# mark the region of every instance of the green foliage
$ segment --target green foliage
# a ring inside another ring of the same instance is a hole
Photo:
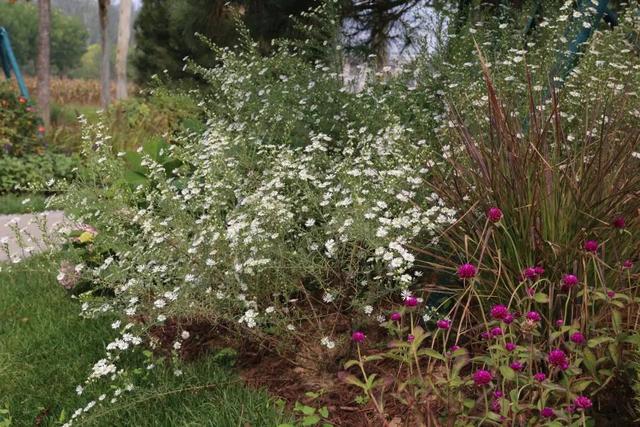
[[[31,425],[37,418],[42,425],[50,426],[59,425],[69,420],[72,413],[68,408],[85,407],[92,399],[85,394],[77,395],[76,387],[84,383],[87,368],[103,357],[103,347],[113,334],[109,317],[97,319],[84,319],[78,316],[79,303],[69,298],[56,281],[58,256],[53,255],[40,255],[10,267],[3,263],[0,273],[0,299],[3,303],[0,321],[0,426]],[[245,424],[274,426],[286,420],[263,393],[247,389],[234,374],[210,359],[187,364],[173,365],[166,361],[152,360],[158,367],[152,370],[144,370],[133,390],[104,388],[99,391],[116,400],[107,407],[95,408],[85,423],[91,426],[131,425],[142,426],[175,425],[229,426]],[[51,372],[56,372],[56,380],[51,382]]]
[[[37,37],[38,31],[37,4],[19,2],[12,4],[2,1],[0,5],[0,25],[8,30],[16,57],[24,72],[35,74],[35,62],[37,54]],[[86,50],[87,31],[82,23],[78,19],[62,14],[55,7],[52,11],[51,24],[51,62],[53,74],[65,74],[79,65],[80,59]]]
[[[0,194],[0,214],[11,214],[26,213],[41,212],[46,210],[46,198],[43,194],[37,193],[31,193],[13,194],[10,193],[6,194]]]
[[[114,149],[119,151],[136,150],[150,140],[159,138],[171,144],[176,142],[176,136],[181,132],[201,132],[204,128],[204,115],[201,107],[196,106],[197,101],[190,95],[176,91],[170,91],[165,88],[160,87],[148,91],[140,97],[132,98],[113,104],[105,114],[104,120],[109,129],[112,139],[111,143]]]
[[[35,109],[28,100],[22,97],[8,84],[0,81],[0,159],[6,155],[11,155],[18,156],[33,153],[42,153],[44,146],[42,136],[44,129]]]
[[[234,16],[240,16],[260,45],[261,51],[266,52],[271,50],[270,40],[286,35],[291,36],[294,32],[289,16],[298,14],[319,3],[317,0],[294,0],[257,2],[253,1],[193,0],[152,0],[144,2],[135,24],[136,34],[136,48],[133,61],[137,74],[138,83],[146,83],[152,75],[166,73],[171,78],[192,78],[193,74],[185,73],[183,58],[187,56],[202,66],[214,66],[218,60],[196,34],[200,34],[223,46],[231,46],[239,41],[234,21]]]
[[[82,166],[78,155],[68,155],[46,152],[41,155],[29,155],[21,157],[0,157],[0,194],[18,191],[40,190],[47,191],[51,191],[54,181],[70,181],[74,179],[77,173],[77,169]]]

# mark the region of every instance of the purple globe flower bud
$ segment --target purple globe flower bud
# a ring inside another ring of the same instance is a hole
[[[631,269],[633,267],[633,263],[632,260],[628,259],[624,261],[623,260],[622,267],[625,269]]]
[[[407,307],[414,307],[418,305],[418,300],[416,297],[412,296],[408,296],[404,301],[404,305]]]
[[[564,351],[560,349],[556,349],[551,351],[548,355],[548,360],[551,365],[559,368],[562,370],[566,370],[569,365],[567,357]]]
[[[598,249],[599,245],[597,241],[593,240],[588,240],[584,242],[584,249],[589,252],[595,253]]]
[[[487,212],[487,216],[490,221],[495,223],[499,221],[500,221],[503,216],[502,212],[499,208],[495,207],[491,207]]]
[[[415,340],[415,336],[410,334],[411,335],[408,335],[407,340],[410,344],[411,343]]]
[[[491,308],[491,312],[490,313],[493,319],[504,319],[508,314],[509,316],[509,312],[506,306],[499,304],[501,305],[496,305]]]
[[[616,294],[614,291],[610,290],[607,291],[607,295],[609,298],[613,298]]]
[[[356,331],[354,332],[353,332],[351,337],[353,341],[357,343],[361,343],[365,341],[366,335],[361,331]]]
[[[524,278],[532,280],[536,278],[537,276],[536,269],[533,267],[528,267],[523,270],[522,275]]]
[[[545,418],[551,418],[555,416],[554,411],[552,408],[548,407],[544,407],[540,412],[540,415]]]
[[[565,274],[562,279],[563,287],[563,289],[569,289],[573,287],[578,284],[579,280],[578,279],[575,275],[571,274]]]
[[[562,319],[557,319],[555,323],[556,327],[562,327],[564,324],[564,320]]]
[[[545,373],[543,372],[539,372],[535,374],[534,375],[533,377],[536,381],[541,382],[545,381],[547,377]]]
[[[401,317],[401,314],[398,312],[392,312],[390,316],[390,320],[395,321],[400,321]]]
[[[457,271],[459,278],[464,279],[469,279],[475,277],[477,273],[477,269],[476,268],[473,264],[469,263],[465,263],[465,264],[460,265],[457,270]]]
[[[514,351],[516,348],[516,344],[511,342],[507,342],[505,345],[505,349],[510,352]]]
[[[495,327],[490,330],[491,335],[494,337],[503,335],[503,331],[502,328],[498,327]]]
[[[451,321],[446,319],[441,319],[436,322],[436,326],[440,329],[446,330],[450,328],[451,324]]]
[[[510,364],[510,368],[517,372],[521,371],[523,369],[523,365],[522,363],[518,361],[515,361]]]
[[[625,228],[625,218],[621,216],[617,216],[612,222],[612,224],[614,228],[621,229]]]
[[[510,324],[515,320],[513,315],[509,313],[504,317],[503,322],[508,325]]]
[[[541,316],[538,312],[534,311],[531,311],[526,314],[526,318],[531,321],[533,322],[537,322],[541,320]]]
[[[540,276],[544,274],[545,273],[545,269],[541,266],[535,266],[534,269],[537,275]]]
[[[585,396],[579,396],[574,400],[574,404],[576,408],[586,410],[584,409],[588,409],[592,407],[592,400]]]
[[[504,394],[501,390],[495,390],[493,393],[493,397],[497,399],[501,398],[505,395]]]
[[[572,334],[571,333],[570,339],[573,343],[578,344],[580,345],[585,343],[586,340],[584,336],[581,332],[576,332]]]
[[[473,380],[476,386],[483,386],[488,384],[492,381],[493,377],[491,373],[489,371],[480,369],[482,370],[477,370],[473,375]]]

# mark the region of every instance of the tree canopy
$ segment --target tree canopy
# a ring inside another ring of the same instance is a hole
[[[234,15],[239,16],[246,25],[262,51],[269,51],[271,39],[284,36],[295,36],[290,15],[297,15],[315,5],[319,5],[320,0],[237,0],[233,1],[219,0],[145,0],[135,23],[136,50],[133,61],[139,81],[147,81],[150,75],[160,73],[166,70],[170,77],[177,78],[187,77],[183,70],[183,57],[188,56],[203,66],[210,66],[216,63],[211,50],[198,39],[196,32],[203,35],[219,45],[228,46],[235,44],[238,36],[234,22]]]
[[[10,4],[6,2],[0,2],[0,25],[8,30],[16,57],[23,71],[32,74],[35,70],[35,61],[37,54],[38,16],[36,4],[27,3],[18,3]],[[54,8],[52,12],[51,45],[51,63],[53,74],[66,74],[80,64],[80,59],[86,50],[88,34],[82,22],[75,18],[64,15]]]

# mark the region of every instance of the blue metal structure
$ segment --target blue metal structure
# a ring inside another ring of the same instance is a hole
[[[29,94],[19,67],[11,46],[8,32],[6,31],[4,27],[0,27],[0,63],[7,79],[10,79],[12,69],[16,78],[21,94],[24,98],[29,99]]]

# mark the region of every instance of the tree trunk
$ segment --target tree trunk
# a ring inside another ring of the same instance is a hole
[[[128,94],[127,91],[127,60],[131,28],[131,24],[132,0],[121,0],[119,6],[119,11],[118,32],[116,54],[116,99],[126,99]]]
[[[108,14],[108,8],[111,0],[98,0],[99,10],[100,32],[100,40],[102,57],[101,58],[101,96],[100,96],[102,108],[107,108],[110,102],[110,75],[109,46],[109,41],[107,32]]]
[[[50,0],[38,0],[38,44],[37,67],[37,103],[41,116],[46,128],[48,128],[50,121],[50,43],[51,17],[51,11]]]

